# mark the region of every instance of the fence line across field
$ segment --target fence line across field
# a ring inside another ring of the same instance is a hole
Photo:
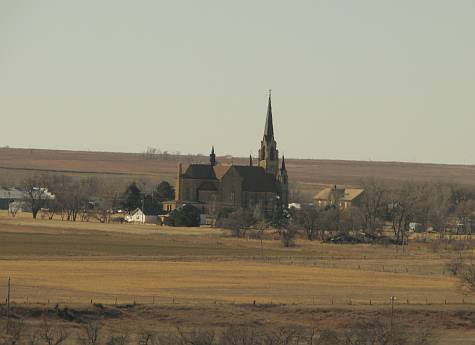
[[[298,306],[376,306],[391,305],[390,299],[372,298],[363,299],[361,298],[336,298],[329,296],[319,296],[299,299],[292,302],[284,302],[270,298],[252,299],[246,300],[242,298],[234,301],[215,299],[205,299],[174,297],[152,296],[137,296],[109,295],[111,296],[90,297],[92,298],[80,297],[58,298],[54,299],[32,298],[28,296],[21,296],[11,297],[9,301],[5,298],[2,303],[5,307],[9,303],[10,306],[28,305],[35,306],[66,307],[70,305],[102,305],[107,306],[122,305],[175,305],[179,304],[184,305],[252,305],[263,306],[267,305]],[[405,306],[410,305],[414,306],[429,305],[475,305],[475,298],[459,298],[461,299],[447,298],[432,299],[428,298],[402,298],[393,302],[397,306]]]

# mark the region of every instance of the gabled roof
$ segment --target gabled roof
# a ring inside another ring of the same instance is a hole
[[[220,179],[224,176],[231,166],[232,165],[217,165],[213,167],[215,174],[216,178]]]
[[[183,176],[184,178],[199,179],[217,179],[212,165],[208,164],[193,164],[189,165]]]
[[[314,199],[321,200],[329,200],[333,193],[337,194],[339,196],[338,199],[344,201],[351,201],[353,200],[364,192],[364,189],[356,188],[325,188],[319,192],[315,195]]]
[[[133,211],[131,213],[132,216],[138,213],[142,213],[146,216],[155,216],[159,214],[159,209],[156,207],[145,207],[145,209],[143,211],[139,208],[137,208]]]
[[[240,175],[243,180],[243,184],[242,185],[243,191],[256,192],[270,192],[275,193],[277,192],[277,188],[275,179],[273,175],[266,173],[262,167],[246,166],[236,166],[238,165],[230,167],[233,169]]]

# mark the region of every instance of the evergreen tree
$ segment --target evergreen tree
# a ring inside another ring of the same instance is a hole
[[[123,195],[122,196],[122,206],[125,210],[129,212],[142,207],[142,197],[141,192],[136,183],[137,182],[132,182],[127,188]]]
[[[163,181],[158,184],[153,193],[153,198],[159,202],[167,201],[169,200],[173,200],[175,197],[175,193],[174,189],[168,182],[164,181]]]

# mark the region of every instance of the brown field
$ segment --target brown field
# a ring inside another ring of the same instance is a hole
[[[365,245],[338,245],[298,240],[296,248],[284,249],[270,232],[262,243],[258,240],[230,238],[224,230],[208,228],[173,228],[147,225],[111,224],[33,220],[27,214],[9,218],[3,211],[0,215],[0,283],[11,277],[15,312],[36,319],[40,313],[31,311],[37,308],[42,311],[49,302],[50,309],[57,303],[77,311],[86,310],[99,313],[99,309],[90,306],[90,301],[107,305],[114,317],[108,320],[108,311],[100,317],[111,327],[220,327],[237,324],[260,326],[300,324],[306,326],[317,324],[332,327],[343,327],[353,320],[388,314],[390,296],[396,296],[397,317],[414,325],[434,327],[442,337],[441,344],[471,344],[475,331],[475,296],[445,271],[445,264],[459,254],[443,250],[433,252],[430,243],[413,241],[404,253],[397,246]],[[4,301],[6,289],[0,289],[0,299]],[[124,309],[123,304],[132,305]]]
[[[155,182],[161,180],[167,180],[173,182],[178,161],[186,164],[194,162],[207,162],[207,156],[183,156],[169,155],[166,160],[144,160],[141,154],[127,153],[93,152],[53,150],[0,148],[0,174],[13,180],[17,180],[33,171],[49,172],[54,171],[68,174],[95,175],[124,180],[143,179]],[[467,185],[475,185],[475,165],[467,165],[422,164],[418,163],[383,162],[301,159],[286,159],[291,182],[298,185],[308,198],[325,186],[334,184],[347,185],[359,185],[363,179],[372,177],[386,180],[390,182],[400,180],[426,181],[431,180],[437,181],[454,182]],[[218,157],[219,162],[225,163],[248,164],[248,158],[230,158]]]

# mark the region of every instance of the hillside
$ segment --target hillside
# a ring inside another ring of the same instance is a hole
[[[163,155],[154,159],[145,159],[142,153],[95,152],[33,149],[0,148],[0,172],[3,179],[8,178],[12,180],[18,179],[32,171],[53,171],[71,174],[96,174],[119,177],[125,179],[143,179],[152,181],[165,180],[173,182],[178,162],[185,164],[208,161],[206,156]],[[350,161],[340,160],[286,159],[286,163],[291,182],[299,187],[302,192],[309,196],[326,185],[359,185],[363,179],[370,178],[384,179],[390,181],[405,180],[422,181],[433,180],[458,183],[468,185],[475,185],[475,165],[456,165],[386,162]],[[248,164],[248,158],[242,158],[218,157],[218,161],[225,164]]]

